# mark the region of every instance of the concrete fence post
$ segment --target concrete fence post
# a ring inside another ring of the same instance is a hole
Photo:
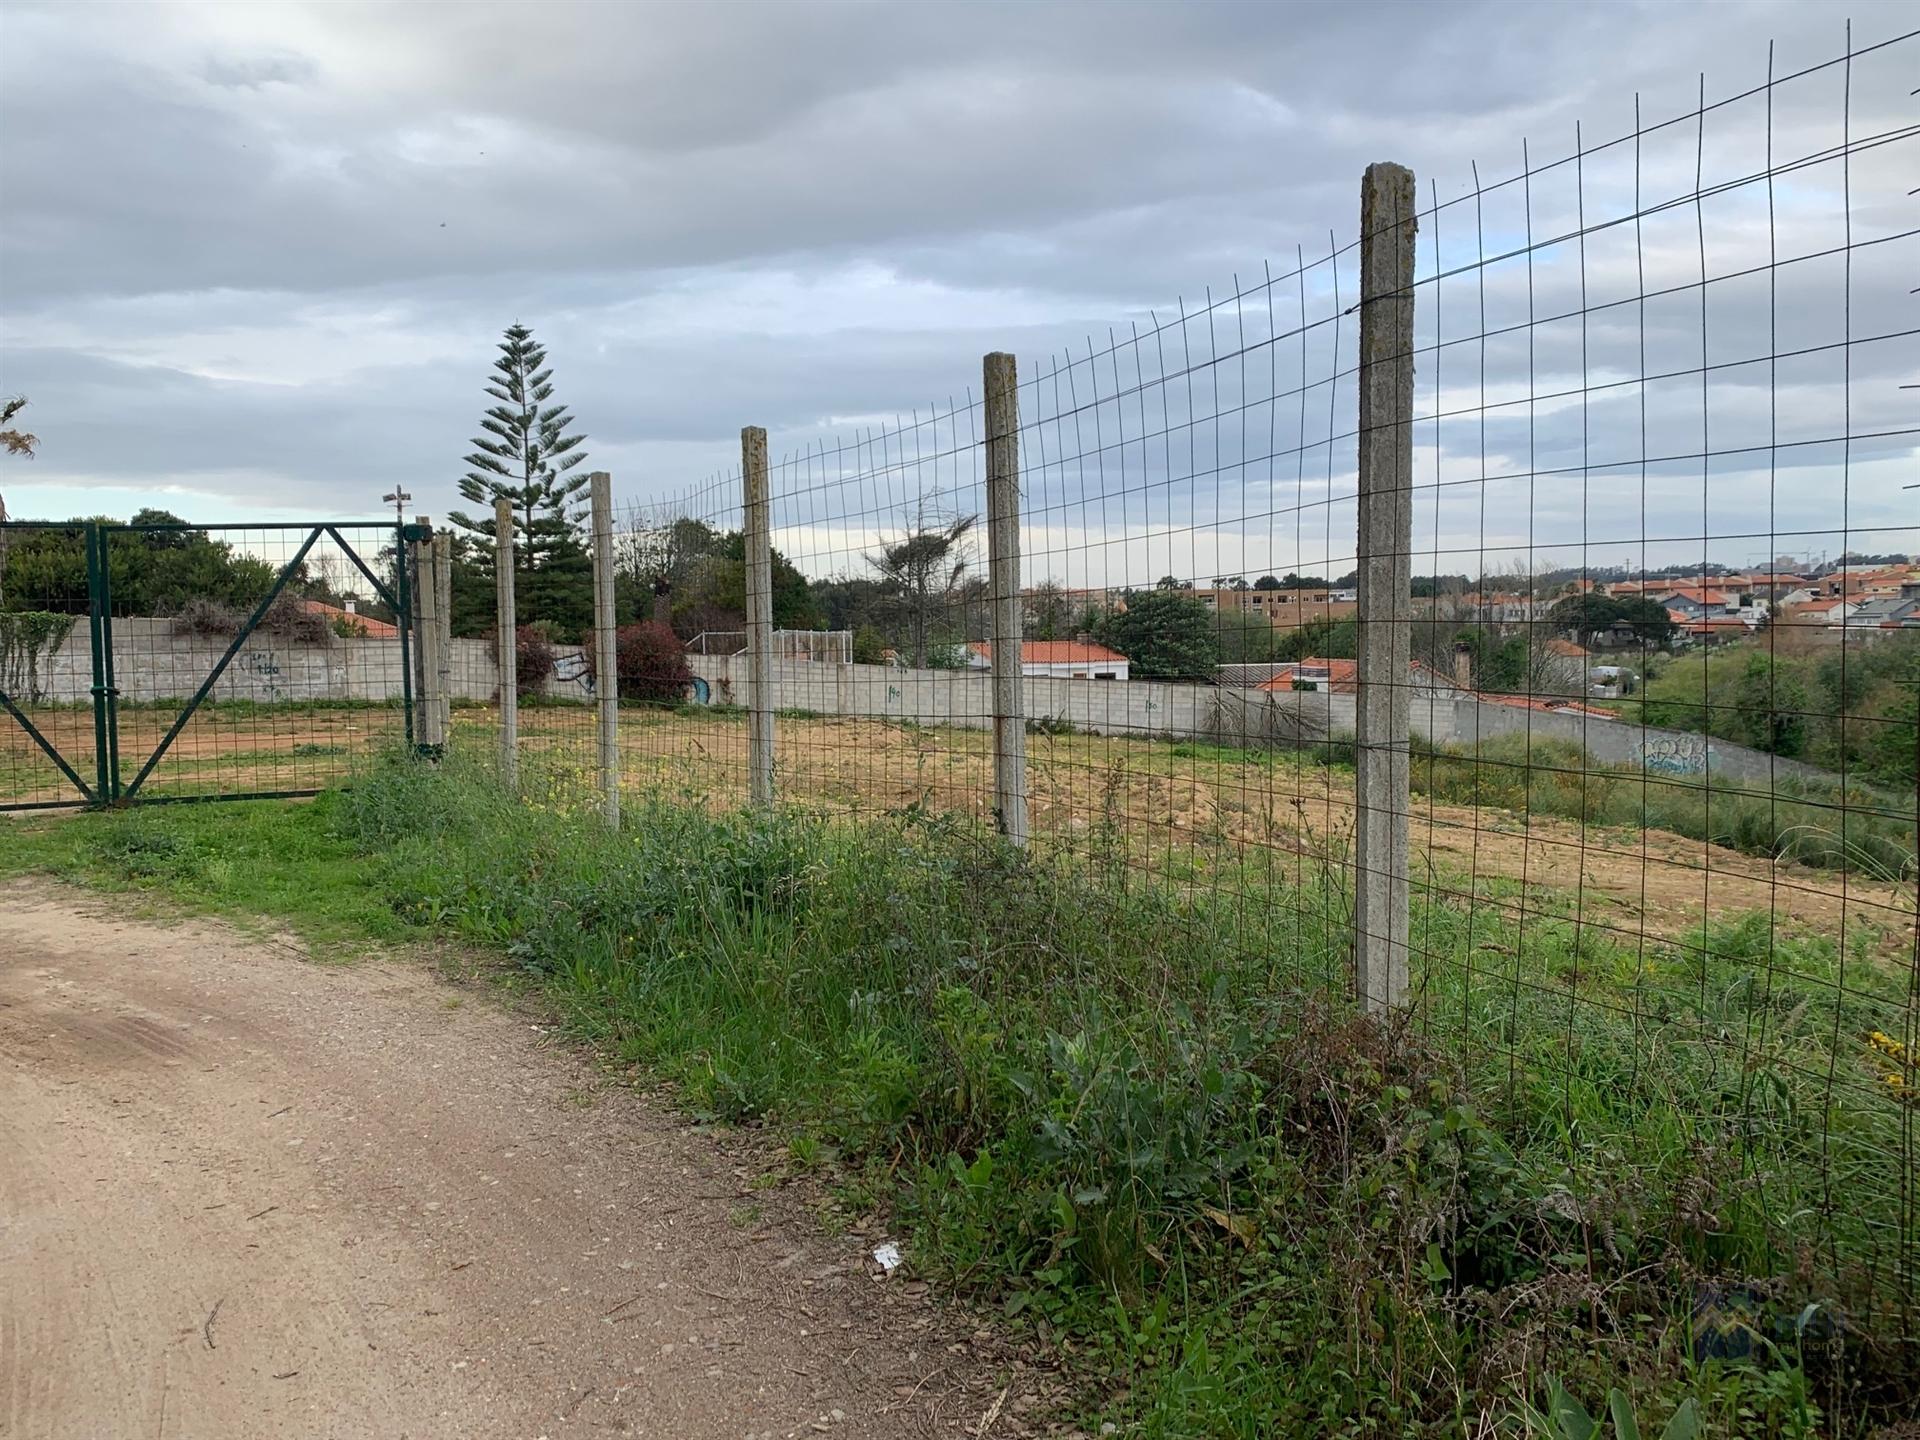
[[[511,791],[517,784],[517,617],[515,595],[515,545],[513,500],[503,495],[495,501],[495,542],[497,658],[499,677],[500,772],[503,785]]]
[[[770,805],[773,799],[775,742],[772,658],[772,578],[766,430],[760,427],[744,427],[741,433],[745,558],[745,588],[748,678],[750,798],[755,805]]]
[[[410,576],[411,677],[416,715],[424,716],[427,694],[425,643],[421,622],[423,614],[421,592],[428,577],[425,558],[427,548],[424,541],[405,541],[405,564]],[[415,515],[412,524],[422,533],[428,532],[429,516]],[[425,744],[424,736],[416,735],[418,743]]]
[[[1023,675],[1023,623],[1021,589],[1019,468],[1019,411],[1016,360],[1012,354],[994,351],[983,358],[988,526],[992,693],[995,777],[994,804],[998,828],[1012,845],[1023,847],[1028,843],[1029,827]]]
[[[604,818],[611,828],[619,825],[621,770],[618,730],[619,680],[617,670],[617,647],[615,593],[615,563],[610,474],[596,471],[589,475],[594,602],[595,692],[599,723],[598,744],[598,766]]]
[[[1388,1013],[1404,1004],[1408,985],[1412,486],[1412,416],[1414,385],[1415,190],[1413,172],[1395,163],[1369,165],[1362,192],[1359,376],[1357,679],[1356,965],[1358,989],[1369,1013]]]
[[[446,744],[446,713],[441,702],[446,669],[441,653],[443,636],[441,609],[442,589],[439,578],[442,536],[430,533],[426,538],[412,543],[416,582],[414,589],[416,651],[419,665],[419,707],[418,742],[424,753],[438,759]]]
[[[453,653],[451,624],[452,608],[452,534],[443,528],[434,535],[435,581],[438,588],[437,605],[438,640],[437,647],[438,678],[436,690],[441,744],[450,743]]]

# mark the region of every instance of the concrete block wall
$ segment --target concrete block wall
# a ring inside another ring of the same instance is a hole
[[[404,694],[400,647],[396,640],[338,639],[327,645],[294,643],[269,633],[256,632],[247,638],[209,694],[210,700],[266,703],[327,700],[397,701]],[[197,690],[232,642],[228,636],[175,633],[171,619],[131,618],[114,621],[113,647],[116,684],[124,701],[145,702],[187,698]],[[42,701],[77,703],[91,701],[91,652],[88,626],[82,621],[72,629],[43,668]],[[457,698],[487,702],[497,695],[496,664],[488,641],[456,639],[450,656],[452,693]]]
[[[1057,720],[1096,734],[1205,739],[1228,743],[1296,734],[1304,739],[1352,736],[1355,719],[1355,697],[1324,692],[1258,692],[1229,687],[1028,677],[1024,687],[1028,718]],[[1484,743],[1520,736],[1570,740],[1601,762],[1675,776],[1711,775],[1743,783],[1764,783],[1773,778],[1833,779],[1817,767],[1692,733],[1655,729],[1605,717],[1534,710],[1425,690],[1411,696],[1414,733],[1473,753]],[[987,672],[902,669],[884,666],[781,660],[773,662],[776,708],[990,730],[992,721],[991,679]],[[258,631],[247,639],[211,694],[219,701],[399,700],[403,692],[399,644],[395,640],[339,639],[325,646],[297,644]],[[130,618],[114,622],[114,666],[122,697],[135,702],[185,698],[197,689],[230,642],[225,637],[177,634],[168,618]],[[84,703],[92,698],[89,629],[82,620],[40,668],[43,702]],[[497,663],[490,641],[456,638],[450,657],[454,698],[486,703],[498,696]],[[745,656],[689,656],[715,703],[747,703]],[[591,701],[581,648],[559,647],[555,673],[543,689],[549,698]]]
[[[1572,713],[1539,711],[1466,698],[1416,707],[1415,727],[1418,732],[1423,718],[1428,721],[1427,737],[1475,753],[1482,743],[1515,736],[1569,741],[1582,747],[1590,756],[1604,764],[1643,768],[1652,776],[1705,777],[1764,785],[1776,777],[1831,781],[1836,777],[1818,767],[1695,733],[1664,730],[1607,717]]]
[[[1079,730],[1100,734],[1203,739],[1226,743],[1295,733],[1308,743],[1319,738],[1352,738],[1357,698],[1328,692],[1262,692],[1210,686],[1027,677],[1023,685],[1028,718],[1065,720]],[[1817,767],[1693,733],[1656,729],[1606,717],[1530,709],[1424,688],[1411,696],[1412,730],[1421,738],[1476,754],[1481,744],[1519,736],[1572,741],[1602,763],[1644,768],[1653,775],[1712,777],[1762,784],[1773,778],[1833,779]],[[777,708],[991,729],[991,680],[985,673],[782,661],[773,665]],[[692,656],[692,668],[708,682],[714,702],[746,703],[745,658]],[[1289,712],[1290,721],[1277,721],[1273,712]]]

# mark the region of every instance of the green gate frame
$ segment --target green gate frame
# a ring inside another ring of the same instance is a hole
[[[322,536],[330,537],[396,616],[400,655],[404,732],[409,751],[414,747],[414,674],[411,651],[412,593],[409,558],[410,543],[431,532],[424,526],[391,522],[249,523],[242,526],[84,521],[65,526],[7,520],[5,529],[78,529],[83,532],[87,573],[95,754],[94,776],[91,786],[12,698],[0,690],[0,706],[82,797],[80,801],[0,801],[0,811],[85,808],[115,808],[143,804],[302,797],[319,793],[310,788],[199,795],[143,795],[144,785]],[[119,691],[115,682],[109,541],[113,533],[142,533],[225,528],[308,533],[202,682],[129,782],[122,781],[118,721]],[[393,532],[396,557],[394,585],[390,587],[361,557],[341,532],[347,529],[385,529]]]

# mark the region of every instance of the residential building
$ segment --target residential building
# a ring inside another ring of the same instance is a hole
[[[1129,658],[1119,652],[1090,640],[1078,639],[1070,641],[1027,640],[1022,642],[1022,674],[1029,677],[1089,679],[1125,681],[1129,679]],[[975,670],[991,669],[992,646],[990,642],[971,642],[968,646],[968,666]]]
[[[1866,599],[1852,608],[1839,622],[1839,627],[1850,637],[1857,632],[1871,635],[1880,631],[1920,629],[1920,595],[1909,597],[1897,594]]]
[[[1353,590],[1324,587],[1264,590],[1224,588],[1197,588],[1190,593],[1208,609],[1217,613],[1236,613],[1252,615],[1265,620],[1277,629],[1293,629],[1315,621],[1336,621],[1353,617],[1357,612],[1357,599]]]

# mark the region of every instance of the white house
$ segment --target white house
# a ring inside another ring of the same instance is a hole
[[[1087,641],[1025,640],[1022,644],[1022,674],[1028,676],[1050,678],[1075,678],[1125,681],[1129,679],[1129,658],[1103,645]],[[970,669],[985,670],[991,669],[991,643],[971,642],[968,647],[968,664]]]

